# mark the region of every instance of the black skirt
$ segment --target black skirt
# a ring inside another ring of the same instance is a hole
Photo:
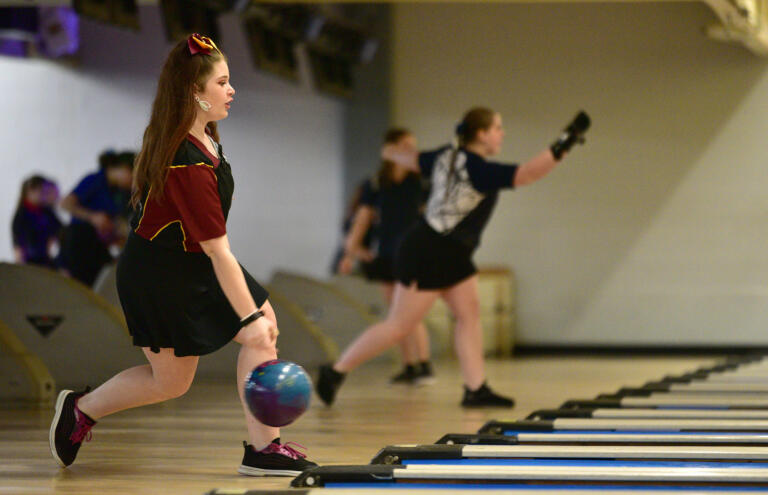
[[[149,348],[156,353],[161,348],[173,348],[176,356],[198,356],[210,353],[230,342],[240,329],[239,318],[224,294],[216,278],[211,260],[203,253],[181,252],[161,247],[131,232],[118,262],[117,271],[117,287],[120,300],[134,345]],[[268,292],[243,268],[243,273],[256,305],[260,308],[268,298]]]
[[[393,257],[383,256],[379,256],[370,261],[361,265],[362,270],[367,280],[381,282],[390,283],[396,281],[397,277],[395,276],[394,261]]]
[[[451,237],[439,234],[421,218],[406,234],[396,256],[395,265],[395,274],[398,281],[404,285],[409,286],[415,282],[419,290],[435,290],[449,288],[478,272],[472,260],[473,249]]]

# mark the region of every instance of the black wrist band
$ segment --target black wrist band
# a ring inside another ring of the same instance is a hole
[[[240,327],[242,328],[246,326],[264,315],[263,311],[257,311],[242,319],[240,323]]]

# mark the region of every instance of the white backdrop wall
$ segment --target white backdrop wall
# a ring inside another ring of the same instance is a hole
[[[224,150],[234,169],[236,188],[228,228],[235,256],[258,277],[266,278],[275,267],[286,267],[323,276],[337,241],[343,190],[344,142],[344,102],[317,94],[306,82],[298,85],[253,70],[241,25],[233,14],[221,18],[222,47],[229,56],[232,82],[237,92],[229,118],[219,124]],[[47,60],[0,58],[0,88],[5,116],[0,122],[0,149],[4,149],[0,190],[0,260],[12,260],[10,222],[17,200],[22,179],[37,171],[57,180],[65,196],[85,174],[97,169],[97,155],[106,148],[138,149],[148,118],[161,65],[171,45],[166,43],[158,10],[152,6],[141,9],[141,34],[86,21],[81,22],[82,48],[79,66],[73,68]]]
[[[375,11],[376,20],[370,31],[372,35],[379,43],[374,59],[369,63],[357,66],[354,74],[356,87],[345,114],[345,166],[344,175],[345,197],[350,198],[362,181],[374,173],[378,168],[380,163],[379,150],[383,136],[391,121],[390,114],[390,56],[389,49],[390,9],[387,3],[368,6]]]
[[[522,344],[637,345],[767,345],[768,341],[768,78],[766,59],[756,57],[741,47],[708,40],[701,31],[716,18],[702,3],[572,3],[540,4],[397,4],[393,14],[393,120],[413,128],[425,148],[445,143],[464,110],[479,103],[501,111],[508,131],[501,161],[522,161],[550,143],[562,127],[582,107],[594,117],[586,146],[577,148],[558,169],[539,183],[503,195],[475,259],[481,264],[507,264],[516,270],[519,286],[518,339]]]

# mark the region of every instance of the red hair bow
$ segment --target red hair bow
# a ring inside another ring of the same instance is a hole
[[[209,55],[214,51],[218,49],[214,42],[208,37],[195,33],[188,37],[188,47],[192,56],[198,53]]]

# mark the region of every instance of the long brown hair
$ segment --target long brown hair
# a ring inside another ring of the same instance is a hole
[[[465,113],[464,117],[457,127],[456,132],[460,146],[466,146],[474,141],[479,131],[489,129],[493,123],[496,112],[490,108],[484,107],[474,107]]]
[[[453,149],[450,162],[448,173],[446,180],[445,196],[446,200],[457,182],[456,177],[456,163],[458,156],[459,149],[472,143],[476,139],[478,131],[489,129],[493,123],[496,112],[489,108],[485,107],[473,107],[465,113],[461,121],[456,127],[456,133],[459,147]]]
[[[138,205],[146,191],[151,188],[161,196],[168,169],[174,156],[186,137],[195,120],[197,103],[193,99],[195,91],[202,90],[216,62],[227,59],[219,49],[214,49],[208,54],[199,53],[192,56],[186,39],[174,46],[167,58],[159,78],[157,90],[149,123],[145,130],[141,149],[136,158],[134,170],[134,186],[131,202],[134,207]],[[216,123],[212,122],[207,124],[207,130],[215,140],[219,139]]]
[[[377,180],[380,186],[388,186],[394,183],[394,169],[395,165],[393,162],[383,159],[376,175]],[[384,135],[383,144],[397,144],[401,139],[413,135],[409,130],[404,128],[395,127],[387,130]]]

